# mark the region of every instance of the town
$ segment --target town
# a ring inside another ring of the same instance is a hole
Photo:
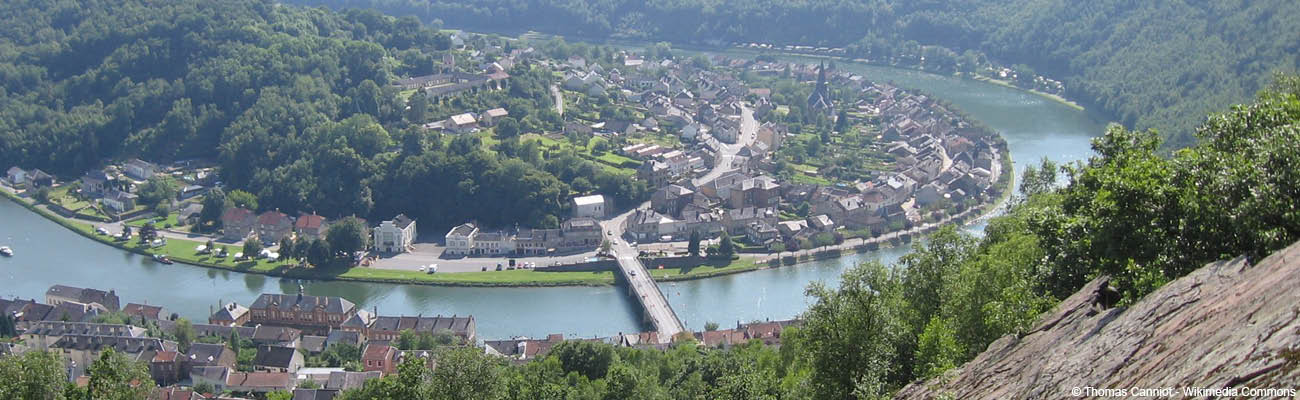
[[[365,222],[365,244],[347,249],[357,264],[370,268],[451,272],[487,271],[508,264],[506,258],[533,257],[529,264],[543,267],[589,260],[612,237],[635,242],[641,251],[686,255],[687,241],[693,234],[715,243],[724,235],[741,243],[741,253],[777,253],[839,244],[850,238],[872,238],[946,220],[993,201],[1005,192],[1009,164],[1002,139],[935,98],[825,65],[728,58],[658,59],[624,50],[610,58],[592,61],[576,55],[556,60],[531,47],[510,49],[492,43],[478,50],[465,44],[484,40],[455,37],[452,43],[462,50],[445,54],[439,74],[398,79],[391,85],[406,95],[456,109],[451,99],[472,98],[510,86],[512,68],[543,68],[555,73],[550,91],[565,122],[559,132],[523,132],[509,107],[465,111],[420,125],[431,134],[501,140],[508,130],[548,149],[582,149],[579,154],[646,184],[650,193],[643,203],[615,203],[614,197],[589,189],[568,201],[569,218],[547,228],[512,225],[486,226],[471,220],[455,226],[426,226],[407,214],[380,215],[378,223]],[[62,183],[39,169],[8,168],[5,180],[9,190],[44,204],[62,216],[94,222],[101,231],[117,234],[149,225],[150,240],[187,239],[210,245],[240,245],[251,238],[263,245],[242,253],[247,258],[280,255],[278,245],[302,240],[305,249],[343,215],[323,216],[311,211],[286,212],[257,205],[257,195],[241,191],[222,202],[204,202],[212,188],[225,189],[214,163],[190,159],[166,165],[134,159],[104,168],[91,169],[75,181]]]
[[[655,332],[635,332],[595,338],[566,338],[559,333],[540,338],[518,337],[492,340],[478,337],[473,315],[384,315],[377,309],[366,310],[343,298],[297,294],[263,294],[247,303],[216,301],[206,323],[192,322],[167,311],[164,305],[123,303],[117,291],[54,285],[48,289],[44,299],[0,299],[0,336],[16,338],[0,347],[0,357],[35,351],[54,351],[62,358],[72,384],[86,385],[88,368],[108,349],[146,365],[156,386],[153,399],[199,399],[201,394],[221,394],[261,396],[271,392],[292,392],[294,398],[328,399],[345,390],[361,388],[365,381],[395,373],[398,365],[412,358],[437,369],[437,358],[447,350],[471,347],[513,363],[524,363],[545,356],[552,347],[566,340],[592,341],[622,347],[665,349],[672,344],[690,343],[711,348],[723,348],[755,341],[779,347],[781,330],[798,320],[739,322],[733,329],[714,329],[680,335],[671,341],[660,340]]]
[[[840,249],[927,232],[940,225],[972,217],[1008,192],[1010,160],[1003,139],[942,101],[821,62],[815,64],[715,56],[671,57],[660,51],[609,50],[609,57],[550,56],[555,52],[458,33],[433,74],[394,80],[387,89],[402,96],[416,123],[414,137],[489,148],[504,155],[530,146],[544,157],[567,154],[644,188],[615,194],[584,178],[568,178],[574,193],[561,199],[564,216],[532,226],[519,222],[482,223],[475,217],[448,226],[413,217],[430,211],[412,208],[385,215],[322,214],[310,209],[286,210],[261,204],[272,200],[266,192],[226,184],[221,164],[202,158],[163,163],[136,158],[99,165],[65,181],[38,169],[8,168],[0,191],[90,237],[168,264],[174,262],[307,279],[330,279],[320,271],[362,271],[359,280],[421,284],[436,276],[507,276],[508,271],[549,274],[571,271],[608,271],[629,289],[649,330],[596,338],[479,338],[474,316],[384,315],[377,309],[365,310],[344,298],[295,294],[264,294],[246,304],[215,299],[207,324],[192,323],[158,305],[120,304],[116,292],[55,285],[44,300],[0,299],[0,307],[18,341],[2,350],[15,353],[59,348],[74,381],[108,347],[147,364],[159,390],[254,394],[281,391],[336,393],[392,372],[403,359],[426,358],[431,369],[444,349],[471,347],[520,363],[536,359],[564,340],[592,340],[617,346],[660,348],[691,341],[707,347],[725,347],[754,341],[779,346],[781,329],[798,321],[738,321],[733,329],[687,330],[655,282],[664,268],[685,270],[704,264],[725,266],[821,249]],[[546,83],[536,102],[554,107],[541,111],[519,102],[483,103],[515,85],[536,85],[539,76]],[[397,154],[426,144],[417,142],[382,150]],[[535,129],[553,115],[555,130]]]

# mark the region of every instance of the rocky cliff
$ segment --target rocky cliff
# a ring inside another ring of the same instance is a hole
[[[982,354],[962,367],[926,382],[912,383],[895,395],[897,399],[949,398],[1028,398],[1113,397],[1117,395],[1170,398],[1237,397],[1295,397],[1294,389],[1300,384],[1300,285],[1300,242],[1250,266],[1244,258],[1213,263],[1170,283],[1126,308],[1112,307],[1118,298],[1105,277],[1096,279],[1041,318],[1030,332],[1020,337],[1007,335],[991,344]],[[1228,390],[1195,392],[1195,388]]]

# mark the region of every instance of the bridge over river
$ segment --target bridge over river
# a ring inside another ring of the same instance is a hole
[[[621,242],[611,247],[616,254],[621,276],[643,311],[643,318],[652,324],[657,334],[660,343],[669,343],[677,335],[685,330],[683,325],[658,286],[653,280],[643,264],[636,257],[638,252],[625,242]]]

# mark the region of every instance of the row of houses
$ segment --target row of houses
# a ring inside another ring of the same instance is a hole
[[[277,210],[269,210],[259,214],[251,210],[238,207],[231,207],[224,210],[221,217],[222,227],[222,239],[234,241],[256,238],[267,244],[275,243],[294,234],[313,239],[322,238],[328,228],[328,219],[315,214],[303,214],[295,218]]]
[[[445,244],[444,254],[452,256],[482,256],[541,255],[587,251],[597,248],[604,239],[602,226],[592,217],[578,217],[565,220],[559,228],[542,229],[538,228],[516,228],[496,231],[483,229],[471,222],[454,227],[444,236]]]

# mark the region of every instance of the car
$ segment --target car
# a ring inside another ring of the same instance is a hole
[[[630,273],[631,276],[636,276],[637,274],[638,273],[634,270],[631,270]]]

